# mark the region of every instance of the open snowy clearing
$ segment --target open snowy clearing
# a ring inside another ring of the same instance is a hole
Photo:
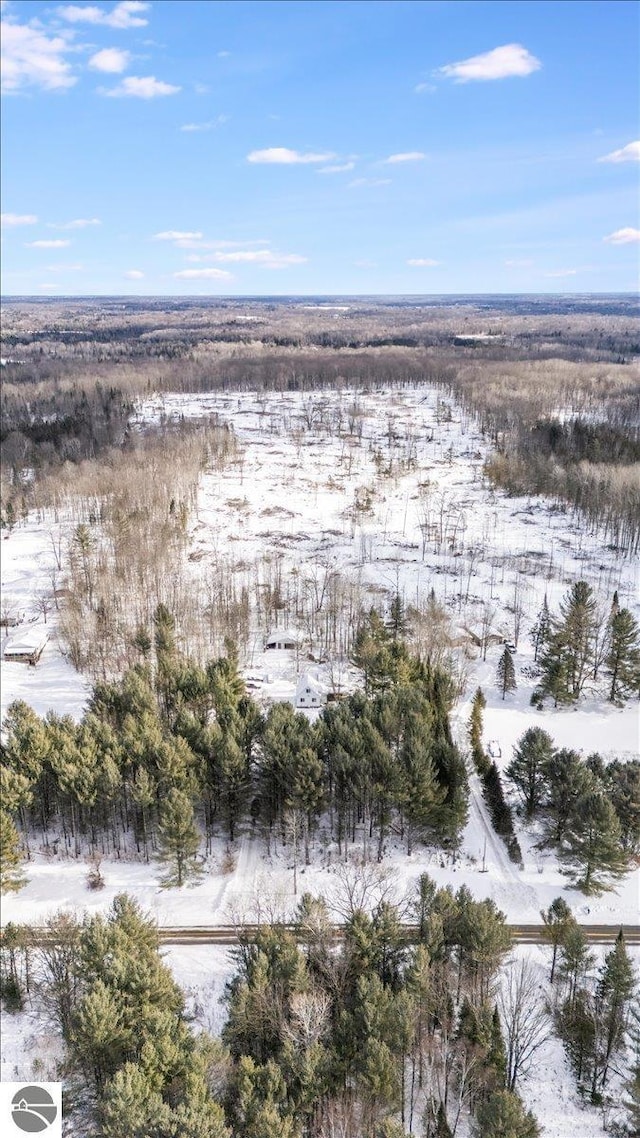
[[[432,589],[451,614],[458,664],[466,676],[466,694],[453,714],[458,741],[464,746],[471,694],[480,683],[487,697],[484,740],[498,743],[500,767],[510,762],[513,744],[533,723],[544,727],[560,745],[627,759],[638,752],[638,703],[617,709],[593,692],[574,710],[533,709],[529,702],[535,679],[528,631],[546,595],[553,611],[570,583],[583,577],[593,585],[606,609],[616,588],[621,602],[639,616],[638,565],[607,547],[574,516],[538,498],[509,498],[487,486],[481,470],[489,446],[468,418],[430,386],[372,391],[324,391],[320,393],[219,393],[202,396],[169,395],[150,400],[139,409],[139,423],[175,417],[213,416],[232,425],[242,449],[236,465],[203,474],[186,559],[196,589],[212,574],[230,574],[256,598],[275,565],[294,610],[297,591],[317,591],[319,603],[329,574],[337,572],[366,605],[387,603],[396,592],[419,607]],[[235,845],[236,870],[224,877],[220,871],[226,843],[220,838],[197,883],[179,890],[159,889],[159,867],[135,861],[103,861],[106,888],[97,896],[86,888],[84,863],[36,854],[27,866],[28,886],[5,901],[3,920],[39,920],[61,906],[102,909],[121,890],[132,892],[163,925],[227,923],[234,911],[250,915],[259,899],[283,914],[295,907],[291,850],[275,843],[268,857],[262,840],[247,829]],[[581,921],[637,923],[640,918],[640,869],[628,874],[616,890],[591,899],[567,887],[552,854],[541,857],[530,838],[518,828],[525,869],[515,867],[489,823],[477,781],[473,776],[471,809],[459,856],[453,860],[421,846],[409,858],[397,835],[388,840],[383,868],[393,877],[393,893],[401,898],[421,873],[427,870],[439,884],[468,885],[476,897],[492,896],[511,921],[534,921],[555,896],[563,895]],[[55,541],[74,525],[70,518],[28,518],[3,543],[3,592],[28,615],[56,563]],[[49,708],[79,716],[89,687],[59,653],[54,612],[48,615],[53,635],[37,668],[2,661],[2,708],[23,697],[41,713]],[[268,625],[255,611],[246,669],[254,696],[264,703],[293,697],[298,677],[306,672],[309,644],[322,655],[322,612],[314,625],[300,626],[301,648],[292,652],[263,651]],[[299,868],[298,890],[333,895],[339,858],[320,829],[309,866]],[[495,670],[503,639],[519,640],[515,657],[518,690],[503,701],[495,688]],[[338,659],[318,667],[344,686],[355,682]],[[492,638],[484,662],[476,641],[489,612]],[[522,605],[520,637],[514,632],[514,599]],[[362,849],[361,833],[351,853]]]

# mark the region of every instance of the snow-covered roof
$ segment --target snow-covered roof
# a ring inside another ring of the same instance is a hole
[[[11,655],[27,655],[40,652],[45,645],[49,637],[49,632],[44,626],[32,626],[23,630],[17,635],[10,639],[5,646],[4,653],[5,657]]]
[[[296,690],[296,698],[308,692],[318,695],[326,695],[328,689],[328,685],[322,681],[318,674],[309,670],[308,672],[300,674],[298,678]]]
[[[287,628],[288,629],[276,629],[267,636],[266,640],[266,644],[269,644],[273,642],[293,642],[297,644],[301,643],[302,637],[296,630]]]

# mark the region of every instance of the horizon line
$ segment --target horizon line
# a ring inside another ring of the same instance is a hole
[[[174,293],[61,293],[53,295],[20,293],[12,294],[0,293],[0,301],[25,300],[50,301],[63,300],[110,299],[133,300],[137,299],[210,300],[254,300],[334,298],[339,299],[401,298],[484,297],[628,297],[640,297],[635,289],[604,291],[502,291],[467,292],[453,291],[421,293],[383,292],[368,293],[340,292],[241,293],[235,294],[194,293],[190,294]]]

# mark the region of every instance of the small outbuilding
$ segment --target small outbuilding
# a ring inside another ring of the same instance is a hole
[[[24,629],[17,635],[10,639],[5,646],[3,655],[5,660],[9,662],[22,662],[35,666],[39,660],[49,637],[48,630],[39,625]]]
[[[279,630],[271,634],[267,639],[265,643],[265,651],[270,650],[279,650],[294,651],[300,647],[301,640],[299,634],[290,630]]]

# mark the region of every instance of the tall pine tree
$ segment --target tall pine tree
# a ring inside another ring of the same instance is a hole
[[[517,688],[515,673],[515,667],[512,654],[506,644],[497,666],[496,681],[498,689],[501,691],[503,700],[508,692],[513,692]]]
[[[640,629],[629,609],[620,609],[613,613],[610,622],[610,633],[609,648],[605,662],[605,671],[609,679],[609,700],[614,703],[623,703],[626,698],[640,695]]]

